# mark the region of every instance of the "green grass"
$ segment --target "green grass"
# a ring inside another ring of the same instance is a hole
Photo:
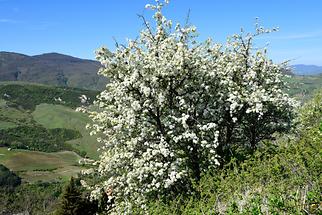
[[[78,152],[85,151],[90,158],[98,158],[97,150],[98,146],[95,137],[91,137],[85,127],[90,119],[84,114],[75,112],[73,108],[81,106],[79,96],[85,94],[89,97],[93,98],[98,92],[71,88],[53,87],[40,84],[33,84],[21,82],[0,82],[0,143],[6,136],[8,141],[17,138],[15,142],[20,143],[24,146],[28,143],[34,145],[38,142],[42,144],[51,146],[56,141],[51,141],[53,136],[60,136],[61,142],[57,146],[65,144],[69,150],[73,150]],[[44,197],[47,195],[52,195],[45,190],[38,193],[39,181],[48,182],[57,182],[61,183],[69,180],[71,176],[76,176],[81,170],[86,168],[78,164],[80,156],[74,152],[68,151],[54,152],[50,153],[18,149],[13,149],[9,151],[7,147],[0,147],[0,164],[4,165],[19,175],[25,183],[18,188],[19,192],[6,202],[8,195],[0,196],[0,212],[3,199],[6,208],[14,204],[20,205],[27,199],[28,201],[35,196],[35,203],[26,202],[34,207],[36,203],[42,207],[44,204],[48,205],[48,201],[53,202],[57,200],[57,195],[54,199],[52,196]],[[73,131],[80,132],[82,137],[77,139],[70,140],[72,135]],[[29,185],[36,185],[37,192],[31,192]],[[53,99],[59,97],[64,101],[58,102]],[[4,96],[4,93],[10,95],[10,98]],[[50,187],[52,183],[48,183]],[[72,149],[74,146],[76,150]]]
[[[0,130],[3,129],[13,128],[19,125],[26,124],[32,124],[32,118],[28,112],[9,107],[4,99],[0,99]],[[1,83],[0,85],[1,87]]]
[[[62,152],[50,153],[38,152],[34,151],[22,150],[18,150],[14,149],[10,151],[5,147],[0,147],[0,163],[6,166],[11,170],[15,172],[26,181],[31,182],[35,182],[40,180],[44,181],[67,180],[71,176],[75,176],[84,167],[78,166],[78,162],[80,158],[76,153],[67,151]]]
[[[44,87],[49,85],[47,85],[39,83],[26,82],[22,81],[0,81],[0,86],[4,86],[13,84],[20,85],[31,85],[38,86],[42,86]]]
[[[87,115],[77,112],[74,110],[65,106],[60,105],[44,104],[39,104],[36,108],[32,115],[34,120],[46,128],[50,129],[59,128],[63,128],[70,129],[78,131],[82,134],[82,138],[72,140],[65,142],[70,144],[74,147],[81,151],[85,151],[90,158],[98,158],[98,154],[97,150],[101,145],[96,141],[96,137],[89,135],[89,131],[85,127],[87,123],[90,123],[90,120]]]
[[[75,110],[69,107],[61,105],[46,104],[42,104],[35,106],[35,112],[27,109],[22,109],[18,107],[8,107],[6,100],[0,99],[0,130],[4,136],[7,136],[9,131],[13,132],[18,129],[14,134],[23,133],[29,128],[34,129],[39,128],[37,131],[47,132],[54,134],[64,129],[70,129],[82,133],[82,138],[71,140],[66,142],[68,146],[74,147],[80,151],[85,151],[90,158],[98,158],[96,138],[89,135],[89,131],[84,128],[89,121],[89,119],[85,114],[76,112]],[[12,151],[8,151],[6,147],[0,147],[0,163],[6,166],[17,173],[25,182],[50,181],[62,180],[66,181],[72,176],[76,176],[84,167],[78,166],[78,161],[81,157],[73,152],[63,152],[47,153],[34,151],[13,149]],[[29,135],[22,135],[20,139],[22,143],[27,144],[23,140],[30,136],[37,138],[37,135],[34,133]],[[22,96],[19,102],[23,102],[26,98]],[[19,128],[25,128],[22,132],[18,132]],[[5,84],[1,83],[0,85],[4,85],[11,86],[10,83]],[[37,84],[36,86],[43,86]],[[41,134],[38,132],[38,136]]]
[[[16,124],[11,122],[1,121],[0,122],[0,130],[3,129],[7,129],[16,127]]]
[[[7,106],[5,101],[0,99],[0,130],[3,129],[7,129],[16,127],[20,125],[23,125],[28,124],[33,125],[33,120],[29,113],[25,111],[12,108]]]

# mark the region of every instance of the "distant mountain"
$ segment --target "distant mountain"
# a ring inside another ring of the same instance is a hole
[[[30,56],[17,53],[7,52],[0,52],[0,81],[19,81],[32,82],[52,85],[73,87],[96,90],[104,87],[106,83],[106,79],[96,74],[100,66],[99,62],[91,60],[87,60],[74,57],[57,53],[48,53],[40,55]]]
[[[39,83],[50,85],[73,87],[94,90],[102,90],[106,84],[107,80],[102,77],[97,75],[97,72],[100,67],[100,63],[93,60],[82,59],[58,53],[49,53],[32,56],[10,52],[0,52],[0,81],[19,81]],[[322,66],[298,64],[291,66],[293,74],[298,75],[315,75],[322,74]]]
[[[317,75],[322,73],[322,66],[310,65],[299,64],[295,65],[292,65],[292,70],[295,75]]]

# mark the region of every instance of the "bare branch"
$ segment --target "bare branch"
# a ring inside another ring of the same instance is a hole
[[[143,23],[148,30],[150,34],[152,40],[153,39],[154,41],[153,33],[151,28],[149,24],[146,20],[144,16],[139,14],[136,15],[141,19],[142,19]]]

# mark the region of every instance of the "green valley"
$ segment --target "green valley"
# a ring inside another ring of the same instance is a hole
[[[90,136],[85,127],[89,120],[86,115],[75,111],[75,108],[84,105],[90,105],[97,95],[97,91],[92,91],[80,89],[49,86],[22,82],[0,82],[0,91],[1,95],[0,106],[0,163],[6,166],[17,173],[25,181],[31,182],[40,181],[66,180],[72,175],[76,175],[83,168],[77,163],[82,157],[97,158],[98,156],[97,149],[99,146],[96,141],[96,137]],[[80,98],[81,95],[86,95],[89,99],[85,104],[81,103]]]
[[[303,102],[308,100],[313,95],[314,91],[321,88],[322,86],[322,74],[313,76],[294,75],[290,76],[284,79],[288,82],[289,86],[289,88],[287,91],[290,95],[294,97]]]

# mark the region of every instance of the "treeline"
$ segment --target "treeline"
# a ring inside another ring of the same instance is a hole
[[[36,151],[49,152],[55,152],[63,150],[67,150],[76,151],[70,144],[65,143],[66,141],[74,139],[81,138],[82,136],[80,132],[75,130],[63,128],[59,128],[49,129],[45,128],[40,125],[25,125],[12,128],[0,130],[0,146],[5,147],[9,147],[15,149],[23,149]]]
[[[75,88],[71,88],[57,87],[47,86],[28,84],[5,84],[0,86],[0,98],[6,100],[7,105],[11,107],[20,108],[31,111],[35,110],[36,106],[42,103],[55,104],[61,104],[73,108],[79,107],[81,105],[81,101],[79,97],[82,95],[85,95],[90,99],[86,102],[89,104],[94,100],[98,92],[94,91],[87,90]]]
[[[22,184],[14,189],[9,191],[3,190],[0,185],[0,215],[15,214],[21,213],[30,214],[51,214],[58,206],[59,201],[59,197],[62,192],[64,184],[61,182],[54,182],[48,183],[42,182],[38,182],[33,184]]]

